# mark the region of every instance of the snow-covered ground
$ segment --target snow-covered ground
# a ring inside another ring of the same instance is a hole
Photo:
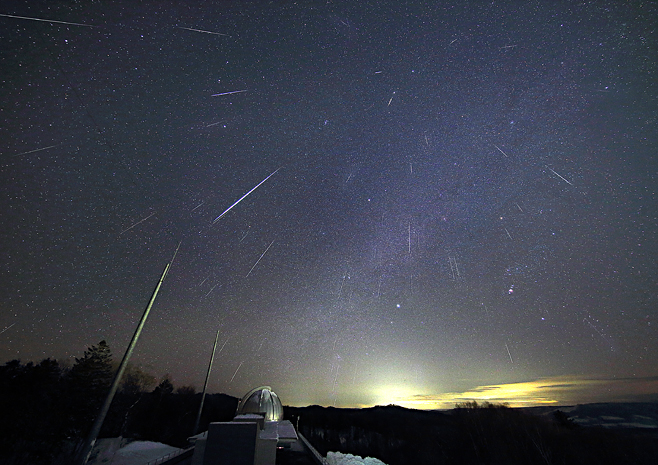
[[[92,453],[92,465],[144,465],[149,462],[169,455],[173,455],[183,450],[159,442],[141,441],[133,441],[117,450],[115,443],[118,438],[113,439],[99,440]]]
[[[339,452],[328,452],[326,459],[327,465],[387,465],[378,459],[369,457],[363,458],[349,454],[343,454]]]

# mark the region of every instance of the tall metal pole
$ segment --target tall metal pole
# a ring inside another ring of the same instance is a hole
[[[125,353],[121,363],[112,383],[110,390],[100,411],[96,418],[80,452],[77,462],[80,465],[86,465],[101,428],[117,390],[121,379],[147,318],[161,286],[176,255],[180,246],[180,242],[171,261],[167,264],[153,293],[130,343]]]
[[[208,368],[207,373],[204,384],[203,389],[200,406],[198,412],[193,431],[193,435],[197,434],[203,407],[204,405],[206,391],[210,375],[215,353],[219,335],[219,331],[218,329],[216,336]]]

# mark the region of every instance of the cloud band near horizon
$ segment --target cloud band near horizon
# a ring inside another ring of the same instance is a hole
[[[507,404],[511,407],[524,407],[548,405],[559,406],[603,402],[630,402],[651,400],[655,401],[658,397],[658,376],[635,378],[610,379],[593,377],[567,376],[557,376],[523,382],[478,386],[463,392],[450,392],[434,394],[394,395],[387,401],[377,403],[382,404],[393,404],[416,409],[447,409],[454,408],[455,404],[471,401]],[[379,397],[382,401],[387,396],[383,393]]]

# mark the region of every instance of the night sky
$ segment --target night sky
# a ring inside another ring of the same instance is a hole
[[[658,7],[650,1],[383,2],[346,0],[323,2],[54,2],[2,2],[0,21],[0,360],[38,361],[49,356],[71,363],[88,347],[106,339],[119,361],[165,266],[182,242],[134,353],[133,361],[160,378],[168,372],[176,386],[192,384],[201,390],[216,331],[220,341],[208,391],[240,396],[258,385],[270,385],[286,405],[366,406],[393,403],[415,408],[450,407],[469,398],[525,405],[657,399],[658,379]],[[272,173],[271,177],[217,220],[228,208]]]

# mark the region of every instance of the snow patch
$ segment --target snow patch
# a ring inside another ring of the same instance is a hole
[[[386,465],[385,463],[375,458],[368,457],[364,458],[357,456],[349,454],[343,454],[339,452],[328,452],[326,459],[326,464],[329,465]]]
[[[116,451],[111,461],[111,465],[142,465],[159,458],[181,451],[182,450],[162,443],[146,441],[134,441]],[[93,462],[99,465],[103,463],[107,463],[106,460],[97,461]]]

